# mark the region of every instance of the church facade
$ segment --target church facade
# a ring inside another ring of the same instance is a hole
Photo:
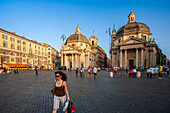
[[[106,54],[105,52],[102,48],[97,45],[98,40],[93,31],[93,34],[90,38],[90,42],[83,34],[82,36],[81,31],[79,25],[76,30],[75,34],[70,35],[67,39],[64,46],[60,49],[61,53],[61,66],[67,66],[65,67],[74,69],[76,68],[80,68],[85,67],[83,68],[88,69],[89,65],[91,67],[98,66],[96,67],[101,67],[105,66],[105,58]]]
[[[146,67],[156,66],[160,64],[161,64],[162,55],[163,55],[161,50],[155,42],[153,37],[152,41],[151,38],[152,33],[150,32],[150,28],[145,24],[144,23],[136,22],[135,15],[132,11],[131,12],[128,17],[128,21],[127,24],[122,27],[116,32],[115,27],[114,25],[111,37],[111,47],[110,51],[111,57],[111,61],[112,67],[116,66],[124,68],[127,66],[133,66],[140,67],[144,65]]]

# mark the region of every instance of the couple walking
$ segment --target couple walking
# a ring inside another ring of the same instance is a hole
[[[88,79],[90,75],[90,79],[91,77],[91,72],[93,71],[94,77],[95,80],[97,75],[98,70],[97,67],[94,67],[93,70],[92,70],[90,66],[89,65],[87,78]]]

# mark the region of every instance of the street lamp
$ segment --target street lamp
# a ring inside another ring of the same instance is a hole
[[[64,64],[64,41],[66,38],[66,36],[64,34],[59,38],[63,40],[63,66]]]

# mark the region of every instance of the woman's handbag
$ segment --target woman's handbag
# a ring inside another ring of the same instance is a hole
[[[67,110],[67,113],[71,113],[75,112],[75,109],[73,104],[70,100],[69,102]]]

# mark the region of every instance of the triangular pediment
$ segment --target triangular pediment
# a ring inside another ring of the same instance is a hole
[[[132,38],[129,38],[120,43],[119,45],[125,45],[134,44],[145,43],[145,40],[144,40],[140,38],[130,37]]]

